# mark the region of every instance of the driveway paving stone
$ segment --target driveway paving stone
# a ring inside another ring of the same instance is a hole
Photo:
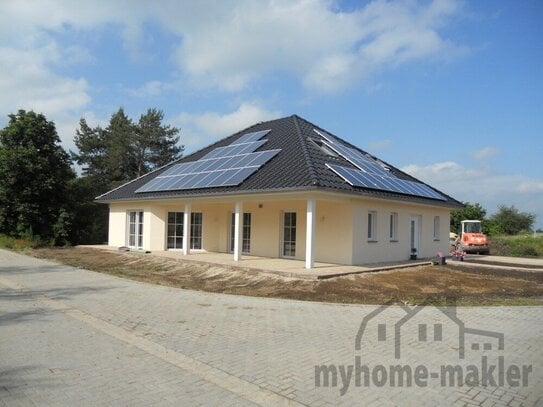
[[[237,405],[476,405],[485,406],[542,405],[543,401],[543,307],[462,307],[442,310],[429,306],[415,311],[411,308],[329,304],[225,295],[177,289],[146,284],[70,267],[0,250],[0,405]],[[426,386],[401,384],[397,375],[393,384],[389,368],[397,366],[415,369],[420,365],[428,371]],[[429,377],[445,365],[458,366],[466,380],[476,366],[479,375],[477,383],[448,385],[449,377]],[[506,371],[513,364],[513,383],[497,384],[500,357]],[[324,386],[324,375],[318,375],[321,385],[317,385],[315,371],[323,366],[336,370],[336,386],[330,373],[328,386]],[[496,364],[488,383],[482,384],[483,358],[490,365]],[[523,365],[528,369],[526,385],[515,385],[515,366],[522,373]],[[363,373],[357,378],[357,359],[370,370],[369,386],[365,386]],[[363,318],[382,310],[369,320],[360,339],[360,349],[354,348]],[[464,333],[465,356],[460,358],[460,330],[458,320],[467,329]],[[402,357],[395,358],[397,321],[402,321],[398,345]],[[499,349],[499,336],[503,334],[503,349]]]

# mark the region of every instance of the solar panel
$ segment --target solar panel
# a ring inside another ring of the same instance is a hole
[[[256,141],[230,145],[216,148],[201,158],[201,160],[218,157],[232,156],[235,155],[253,152],[263,145],[268,141],[266,140],[262,140],[260,141]]]
[[[392,176],[368,173],[356,168],[350,168],[338,165],[326,163],[327,168],[328,167],[352,186],[400,193],[410,195],[425,197],[444,201],[446,199],[427,185],[412,181],[400,179]]]
[[[263,137],[271,131],[271,130],[267,129],[269,130],[263,130],[244,134],[238,139],[231,144],[232,145],[246,143],[260,140]]]
[[[281,151],[280,149],[255,152],[259,147],[264,145],[268,140],[259,140],[272,130],[268,129],[244,134],[231,144],[227,146],[215,148],[200,159],[196,161],[175,164],[156,177],[137,189],[135,193],[159,191],[190,189],[238,185]]]
[[[205,159],[193,162],[176,164],[135,191],[136,193],[172,190],[191,189],[238,185],[255,172],[264,164],[270,160],[282,150],[279,149],[246,153],[233,156],[224,156]]]
[[[370,158],[365,156],[360,152],[356,150],[342,145],[338,143],[330,143],[324,140],[323,143],[336,152],[345,158],[357,167],[364,171],[377,174],[385,175],[389,173],[382,167]]]
[[[346,146],[333,136],[322,130],[314,129],[314,132],[321,136],[325,145],[343,157],[358,168],[352,168],[326,163],[328,167],[352,186],[381,190],[441,200],[447,200],[441,195],[428,186],[418,182],[400,179],[391,174],[384,166],[369,156],[355,149]]]

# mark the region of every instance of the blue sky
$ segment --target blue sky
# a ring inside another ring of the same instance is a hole
[[[543,22],[543,2],[539,1],[340,1],[119,1],[8,1],[3,1],[0,22],[0,126],[6,125],[7,115],[21,108],[39,111],[55,122],[66,149],[73,149],[73,138],[79,119],[84,116],[91,125],[104,125],[120,105],[136,120],[149,106],[164,110],[166,123],[181,127],[181,139],[188,153],[256,122],[295,113],[344,138],[460,200],[481,203],[492,214],[501,203],[538,214],[536,225],[543,228]]]

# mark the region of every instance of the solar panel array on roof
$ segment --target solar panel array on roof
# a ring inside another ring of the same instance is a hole
[[[329,168],[351,185],[357,187],[363,187],[371,189],[381,190],[395,192],[410,195],[425,197],[444,201],[445,198],[426,185],[417,182],[400,179],[395,177],[379,175],[366,172],[353,168],[327,163],[326,166]]]
[[[335,151],[358,168],[351,168],[334,164],[327,163],[325,165],[351,185],[355,187],[361,187],[423,197],[445,201],[446,199],[427,185],[418,182],[400,179],[394,176],[375,160],[359,151],[344,145],[327,133],[320,130],[314,129],[316,133],[320,135],[327,146]]]
[[[257,141],[270,131],[268,130],[245,134],[229,146],[216,148],[197,161],[176,164],[135,191],[137,193],[159,191],[191,189],[238,185],[281,151],[280,149],[255,152],[260,146],[265,144],[267,140]]]

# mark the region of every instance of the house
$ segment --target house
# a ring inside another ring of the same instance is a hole
[[[305,260],[306,268],[312,268],[315,261],[352,265],[379,262],[408,260],[414,253],[420,258],[435,256],[436,252],[447,252],[449,245],[449,218],[451,209],[463,207],[460,202],[296,115],[254,125],[97,197],[97,201],[109,204],[109,245],[139,248],[152,251],[177,250],[186,256],[192,251],[232,253],[235,260],[241,260],[243,254],[269,257]]]

